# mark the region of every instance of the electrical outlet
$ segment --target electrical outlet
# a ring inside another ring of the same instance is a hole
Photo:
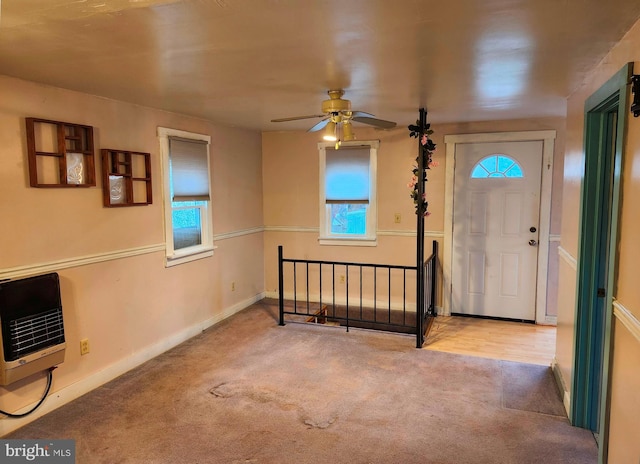
[[[231,283],[231,291],[234,292],[236,288],[236,286],[235,281]]]
[[[394,223],[398,224],[401,223],[401,214],[399,213],[395,213],[394,216]]]
[[[80,342],[80,353],[81,355],[85,355],[89,353],[90,351],[89,340],[87,339],[82,339]]]
[[[340,275],[340,283],[345,283],[345,275]]]

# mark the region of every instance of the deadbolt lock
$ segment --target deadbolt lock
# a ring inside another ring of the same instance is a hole
[[[531,233],[535,233],[537,231],[536,227],[532,227],[534,226],[530,227],[530,229],[529,229]]]

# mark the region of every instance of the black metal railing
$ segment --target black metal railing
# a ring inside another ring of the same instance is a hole
[[[415,334],[418,348],[424,343],[426,333],[436,315],[435,306],[435,290],[437,271],[437,242],[433,241],[433,254],[425,260],[421,272],[413,266],[283,258],[283,246],[278,246],[279,292],[279,325],[285,325],[285,315],[291,315],[293,320],[304,322],[316,322],[345,326],[348,332],[350,327],[355,327]],[[423,274],[422,285],[418,285],[418,274]],[[288,284],[285,290],[285,280]]]
[[[422,295],[423,299],[422,310],[422,323],[420,329],[416,332],[418,333],[417,342],[418,347],[422,346],[437,314],[435,303],[436,303],[437,268],[438,242],[434,240],[432,243],[432,254],[424,261],[423,268],[423,278]]]

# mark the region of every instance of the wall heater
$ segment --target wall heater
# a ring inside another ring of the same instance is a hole
[[[47,369],[63,362],[65,353],[65,343],[62,308],[60,293],[59,278],[57,272],[38,276],[0,282],[0,343],[2,347],[0,359],[0,385],[8,385],[33,374]]]

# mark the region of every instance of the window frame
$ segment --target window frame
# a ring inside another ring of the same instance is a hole
[[[331,204],[326,201],[325,181],[326,173],[326,149],[334,149],[335,142],[318,142],[319,159],[319,244],[337,246],[377,246],[377,155],[380,143],[379,139],[371,141],[358,141],[342,142],[339,148],[369,148],[369,201],[366,216],[366,223],[365,234],[356,236],[344,234],[336,234],[331,232],[330,208]]]
[[[498,178],[517,179],[524,179],[525,177],[524,170],[518,161],[507,154],[501,153],[494,153],[479,160],[472,168],[470,172],[470,179],[494,179]],[[496,158],[496,171],[489,171],[483,162],[492,158]],[[501,157],[507,159],[512,163],[506,170],[500,170],[499,165]],[[505,175],[510,171],[515,168],[516,166],[520,172],[520,176],[511,176]],[[473,176],[477,168],[481,168],[486,172],[486,176]],[[502,174],[496,177],[494,174]]]
[[[165,268],[212,256],[215,248],[213,241],[212,200],[200,200],[205,204],[189,206],[189,208],[199,209],[201,230],[201,244],[176,250],[174,246],[173,219],[173,210],[184,209],[183,205],[175,208],[172,204],[170,178],[170,152],[169,137],[176,137],[206,142],[207,160],[207,167],[209,175],[209,190],[211,198],[212,183],[210,150],[211,136],[163,127],[158,127],[158,137],[160,146],[162,182],[163,188],[163,203],[165,247]]]

